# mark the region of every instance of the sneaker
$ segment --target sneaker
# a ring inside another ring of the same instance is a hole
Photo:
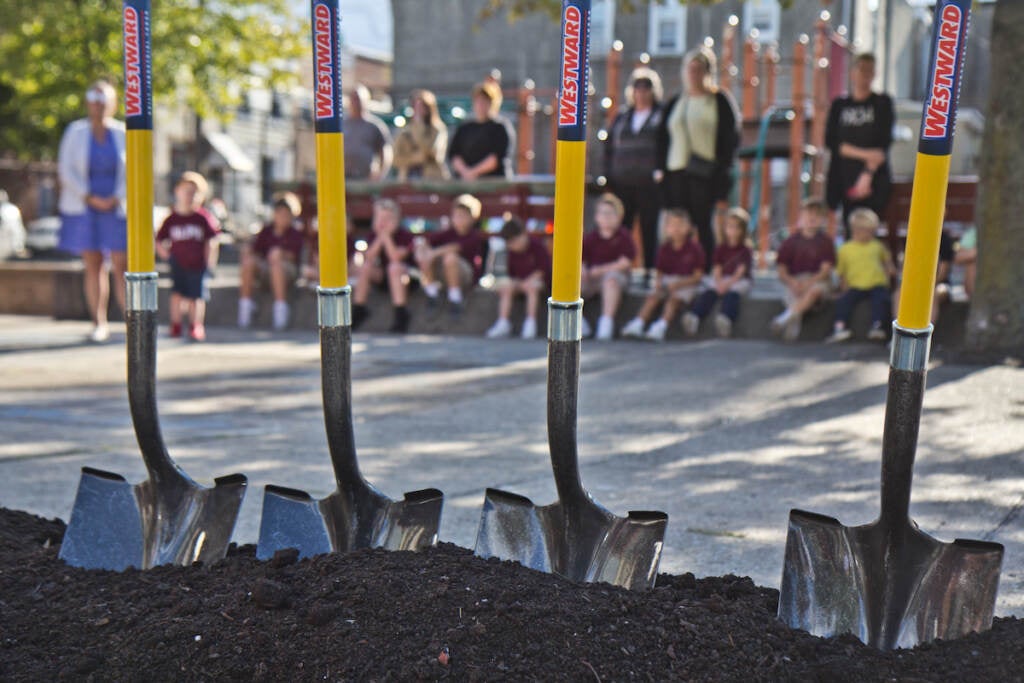
[[[726,338],[730,337],[731,335],[733,324],[732,320],[726,315],[720,313],[716,315],[714,322],[716,333],[719,337]]]
[[[243,298],[238,301],[238,317],[237,322],[239,328],[246,329],[250,327],[252,321],[252,317],[255,310],[255,304],[251,299]]]
[[[591,327],[589,323],[585,317],[581,316],[581,335],[585,338],[589,338],[593,332]]]
[[[194,341],[199,342],[205,341],[206,338],[204,325],[200,324],[193,324],[190,329],[189,335],[190,339]]]
[[[605,341],[613,339],[614,327],[612,318],[607,316],[601,316],[598,321],[597,327],[596,340]]]
[[[833,333],[825,339],[825,343],[837,343],[849,340],[852,336],[851,330],[847,328],[838,328],[833,331]]]
[[[96,325],[88,337],[91,342],[96,343],[103,343],[109,340],[110,336],[109,327],[105,324],[100,325]]]
[[[182,331],[182,326],[180,322],[175,322],[170,324],[169,329],[169,337],[173,338],[177,338],[181,337]]]
[[[642,338],[644,335],[644,322],[639,318],[634,318],[622,328],[620,336],[632,338]]]
[[[683,331],[687,336],[692,337],[696,335],[699,329],[700,319],[697,315],[691,312],[686,312],[683,317],[682,322]]]
[[[660,342],[664,340],[668,326],[664,319],[658,319],[650,326],[645,335],[646,339]]]
[[[351,327],[353,331],[360,327],[370,316],[370,312],[366,306],[362,304],[352,304],[352,310],[351,308],[352,318]]]
[[[874,341],[884,341],[888,338],[886,332],[881,325],[876,323],[872,327],[867,334],[867,339]]]
[[[281,301],[277,301],[273,303],[272,318],[273,329],[279,331],[285,329],[288,325],[290,312],[288,303]]]
[[[797,315],[792,315],[788,317],[783,329],[782,336],[785,341],[791,342],[795,341],[799,338],[801,330],[801,317]]]
[[[428,294],[426,298],[426,307],[427,311],[432,313],[437,311],[438,306],[438,296],[431,296]]]
[[[781,313],[773,318],[771,322],[771,330],[773,334],[780,335],[784,332],[787,324],[791,318],[791,314],[788,308]]]
[[[462,302],[448,301],[448,312],[452,321],[458,321],[462,316],[464,307]]]
[[[410,321],[410,317],[407,308],[404,306],[396,306],[394,309],[394,320],[388,332],[399,334],[405,334],[408,330]]]
[[[509,337],[511,333],[511,324],[507,319],[499,318],[487,331],[485,334],[486,338],[492,339]]]
[[[523,323],[521,333],[521,339],[535,339],[537,336],[537,326],[535,318],[526,318]]]

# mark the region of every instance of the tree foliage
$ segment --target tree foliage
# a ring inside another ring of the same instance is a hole
[[[0,0],[0,124],[0,152],[27,158],[53,157],[65,124],[84,115],[84,91],[97,77],[108,77],[118,84],[122,81],[121,3],[113,0],[50,0],[38,3],[21,0]],[[295,77],[294,60],[302,55],[306,36],[304,25],[290,12],[288,0],[163,0],[155,4],[152,22],[154,94],[158,101],[179,100],[203,116],[226,115],[246,89],[262,82],[281,83]],[[260,65],[258,74],[252,65]]]

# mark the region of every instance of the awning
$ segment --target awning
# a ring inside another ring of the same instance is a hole
[[[207,132],[205,136],[213,150],[206,160],[206,165],[210,167],[226,167],[233,171],[245,173],[252,172],[255,168],[255,164],[246,154],[236,141],[227,134],[218,132]]]

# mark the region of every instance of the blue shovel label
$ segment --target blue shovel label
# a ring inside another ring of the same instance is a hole
[[[962,75],[971,0],[940,0],[935,9],[935,35],[924,114],[922,121],[919,145],[919,152],[937,156],[951,154],[955,129],[956,113]]]
[[[126,128],[130,129],[143,130],[153,130],[152,105],[152,82],[150,24],[151,6],[149,0],[126,0],[123,5],[123,39],[125,84],[124,91]]]
[[[558,102],[558,139],[566,141],[585,141],[586,137],[589,51],[590,0],[567,0],[563,3],[562,16],[562,46],[561,75]]]
[[[313,0],[311,8],[312,16],[312,36],[314,47],[314,55],[315,109],[314,114],[316,133],[341,133],[343,129],[343,116],[341,70],[340,15],[338,0]]]

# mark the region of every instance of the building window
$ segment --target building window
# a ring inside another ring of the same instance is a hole
[[[610,51],[614,38],[616,5],[615,0],[593,0],[591,14],[591,53],[596,57],[602,56]]]
[[[649,10],[649,31],[648,50],[653,55],[681,54],[685,51],[686,7],[677,0],[657,0],[650,3]]]
[[[744,26],[747,34],[757,30],[757,40],[762,43],[778,42],[781,17],[781,10],[778,0],[747,0],[744,6]]]

